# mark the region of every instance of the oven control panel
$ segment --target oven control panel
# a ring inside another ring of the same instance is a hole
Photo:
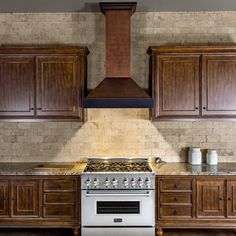
[[[81,188],[84,189],[154,189],[155,181],[155,175],[151,173],[145,174],[146,173],[139,174],[141,173],[137,174],[126,174],[128,175],[120,174],[122,175],[116,174],[82,174],[81,177]]]

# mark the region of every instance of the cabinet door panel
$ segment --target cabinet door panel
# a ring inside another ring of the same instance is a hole
[[[78,116],[79,114],[78,108],[79,102],[79,91],[78,64],[78,58],[75,56],[41,56],[37,58],[37,70],[38,74],[37,83],[37,116]]]
[[[231,218],[234,217],[235,219],[236,215],[236,181],[228,181],[227,186],[227,200],[228,198],[227,206],[227,216]]]
[[[202,94],[202,101],[203,105],[202,112],[203,115],[236,115],[236,56],[204,56],[203,59]]]
[[[35,62],[33,58],[29,57],[17,56],[12,56],[8,57],[0,56],[0,116],[34,116],[34,66]]]
[[[11,185],[12,189],[12,217],[39,217],[39,184],[37,180],[14,180]]]
[[[7,181],[1,181],[0,184],[0,217],[5,217],[9,216],[9,181],[5,180]]]
[[[158,60],[158,71],[156,87],[156,97],[159,98],[156,104],[156,109],[159,110],[159,116],[199,116],[199,56],[160,56]]]
[[[224,181],[222,180],[198,180],[197,183],[197,217],[207,217],[211,218],[220,217],[224,218]]]

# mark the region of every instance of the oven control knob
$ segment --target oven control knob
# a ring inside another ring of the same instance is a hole
[[[147,187],[150,188],[151,184],[150,179],[148,178],[146,178],[145,182]]]
[[[135,188],[136,183],[134,178],[132,178],[130,182],[132,188]]]
[[[143,182],[142,178],[139,178],[137,184],[138,182],[138,187],[141,188],[143,187]]]
[[[107,177],[104,183],[106,188],[108,188],[110,184],[110,181]]]
[[[129,184],[128,179],[126,177],[123,182],[124,183],[124,187],[127,188],[128,188]]]
[[[117,179],[113,178],[112,181],[112,183],[113,187],[117,187],[118,183]]]
[[[85,183],[87,187],[91,187],[91,179],[89,177],[85,182]]]
[[[94,187],[97,188],[98,188],[99,184],[99,181],[96,177],[93,182]]]

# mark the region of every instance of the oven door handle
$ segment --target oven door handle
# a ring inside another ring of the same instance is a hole
[[[103,193],[105,192],[101,193],[90,193],[89,190],[86,194],[86,197],[118,197],[116,196],[121,197],[132,197],[136,196],[140,197],[138,196],[150,197],[150,193],[149,191],[145,193]]]

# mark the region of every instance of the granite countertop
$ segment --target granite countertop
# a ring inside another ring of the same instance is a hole
[[[52,175],[80,175],[83,171],[86,165],[86,163],[68,163],[70,162],[62,163],[24,163],[20,162],[22,163],[0,163],[0,175]]]
[[[236,175],[236,163],[219,163],[218,165],[214,166],[209,165],[205,164],[199,165],[192,165],[185,163],[176,163],[156,164],[152,163],[151,166],[153,170],[156,175]]]
[[[56,163],[51,162],[49,163],[20,163],[0,163],[0,175],[4,176],[5,175],[66,175],[80,175],[83,171],[87,163],[76,162]],[[165,163],[159,164],[151,163],[151,167],[153,171],[157,175],[236,175],[236,163],[220,163],[216,166],[212,166],[204,164],[200,165],[192,165],[185,163]]]

